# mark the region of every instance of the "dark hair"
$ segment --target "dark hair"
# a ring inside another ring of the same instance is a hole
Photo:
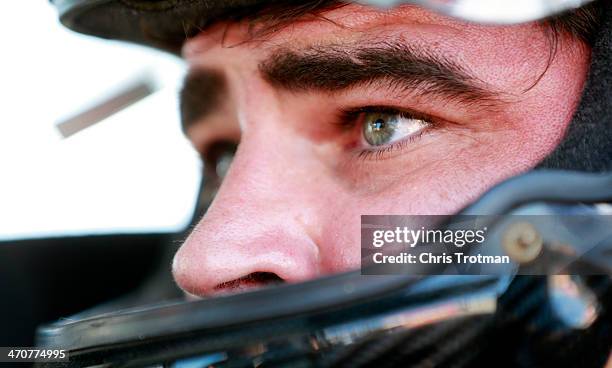
[[[593,43],[596,33],[600,26],[603,9],[603,1],[596,1],[577,9],[551,18],[547,20],[543,21],[544,24],[550,26],[554,33],[563,32],[579,39],[590,45]]]

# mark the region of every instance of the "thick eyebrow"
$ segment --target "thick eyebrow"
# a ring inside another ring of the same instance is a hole
[[[274,52],[258,65],[262,76],[268,83],[277,88],[297,92],[337,92],[361,85],[384,81],[392,88],[421,95],[432,95],[439,98],[475,105],[489,109],[494,109],[504,102],[499,93],[471,74],[463,67],[446,57],[421,46],[414,46],[403,43],[382,42],[375,45],[334,45],[312,46],[297,50],[281,49]],[[222,74],[215,70],[197,68],[190,71],[185,78],[180,94],[180,110],[183,130],[186,134],[188,128],[220,107],[222,97],[226,92],[226,83]]]
[[[457,63],[442,55],[420,46],[415,46],[398,43],[383,42],[375,45],[328,45],[311,47],[299,50],[280,50],[275,52],[259,65],[259,69],[264,79],[277,88],[297,92],[319,91],[324,92],[336,92],[360,85],[365,85],[383,81],[387,83],[390,87],[423,95],[433,95],[455,101],[472,103],[490,107],[501,101],[497,93]]]
[[[200,119],[212,113],[220,107],[222,97],[226,94],[226,84],[225,79],[221,73],[215,70],[198,68],[190,70],[184,79],[182,87],[179,93],[179,107],[183,132],[186,134],[189,127],[193,125]]]

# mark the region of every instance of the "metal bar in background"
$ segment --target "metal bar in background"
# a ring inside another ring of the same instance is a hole
[[[58,122],[56,125],[62,136],[67,138],[83,130],[88,128],[109,117],[125,109],[155,92],[158,89],[152,77],[145,76],[124,87],[110,97],[95,105],[67,119]]]

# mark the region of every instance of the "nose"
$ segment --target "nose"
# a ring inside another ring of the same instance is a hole
[[[303,189],[309,180],[308,165],[299,165],[299,157],[305,157],[292,147],[278,143],[285,140],[276,133],[262,131],[244,136],[230,168],[214,200],[203,219],[199,222],[175,256],[173,266],[174,279],[182,289],[193,295],[203,296],[252,288],[282,281],[293,282],[314,278],[320,273],[318,247],[314,227],[316,215],[316,193]]]

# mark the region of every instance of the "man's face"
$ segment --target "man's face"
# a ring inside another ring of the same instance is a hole
[[[191,69],[183,104],[187,110],[186,133],[203,156],[218,142],[239,142],[238,150],[213,203],[175,257],[173,271],[178,284],[189,294],[206,295],[251,287],[277,277],[291,283],[360,266],[360,214],[451,214],[478,197],[492,185],[535,166],[562,138],[580,96],[589,61],[590,50],[578,40],[561,34],[554,55],[550,37],[544,26],[533,24],[500,27],[480,26],[452,20],[410,5],[386,12],[353,4],[322,13],[323,17],[307,17],[255,38],[246,23],[219,23],[186,43],[183,51]]]

